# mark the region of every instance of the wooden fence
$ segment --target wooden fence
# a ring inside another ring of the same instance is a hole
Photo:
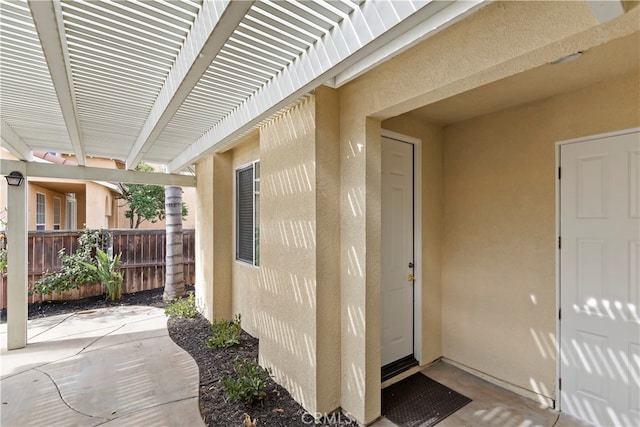
[[[124,275],[123,294],[164,287],[165,259],[165,244],[166,234],[164,229],[152,230],[118,229],[116,230],[107,230],[112,236],[113,254],[121,253],[121,267]],[[48,271],[58,271],[62,265],[58,252],[64,248],[67,254],[75,252],[78,245],[77,240],[81,233],[80,231],[30,231],[28,237],[28,280],[30,286]],[[103,294],[105,289],[99,285],[84,285],[78,289],[57,294],[42,295],[29,295],[29,303],[50,300],[70,300]],[[195,252],[194,248],[195,230],[183,230],[183,255],[185,284],[193,284],[195,280]],[[7,281],[5,275],[0,274],[0,309],[6,307],[6,295]]]

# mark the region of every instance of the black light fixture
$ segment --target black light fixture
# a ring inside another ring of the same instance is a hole
[[[7,175],[5,177],[9,186],[20,186],[24,180],[24,179],[23,175],[19,172],[18,171],[14,171]]]

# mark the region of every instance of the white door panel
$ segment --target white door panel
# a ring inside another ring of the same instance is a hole
[[[413,148],[410,144],[383,138],[382,143],[382,314],[382,366],[413,354],[413,283],[408,276],[414,272],[408,265],[413,262]]]
[[[640,169],[640,134],[634,133],[563,145],[560,152],[562,174],[560,184],[560,228],[562,247],[560,251],[561,357],[561,409],[596,425],[607,426],[640,426],[640,319],[639,315],[640,235]]]

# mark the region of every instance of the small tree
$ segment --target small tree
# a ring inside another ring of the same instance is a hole
[[[140,224],[145,221],[149,221],[153,223],[165,219],[165,190],[163,186],[159,185],[134,184],[118,183],[121,193],[118,198],[125,201],[128,208],[125,212],[125,216],[130,222],[130,228],[139,228]],[[144,163],[140,163],[136,168],[137,171],[148,172],[154,172],[153,167]],[[188,208],[183,202],[181,212],[184,220],[188,214]]]

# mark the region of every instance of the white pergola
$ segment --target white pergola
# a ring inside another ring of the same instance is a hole
[[[228,149],[236,140],[320,85],[339,87],[373,67],[479,9],[486,0],[431,1],[427,0],[282,0],[239,1],[166,0],[3,0],[0,4],[0,112],[2,145],[20,161],[0,161],[0,172],[3,176],[14,170],[30,176],[194,186],[196,177],[177,174],[204,156]],[[26,346],[26,191],[24,187],[8,187],[9,232],[8,349]],[[78,166],[46,165],[32,162],[34,150],[75,155]],[[85,166],[89,156],[123,160],[128,171],[107,171]],[[152,175],[130,171],[141,161],[166,165],[170,174]]]

